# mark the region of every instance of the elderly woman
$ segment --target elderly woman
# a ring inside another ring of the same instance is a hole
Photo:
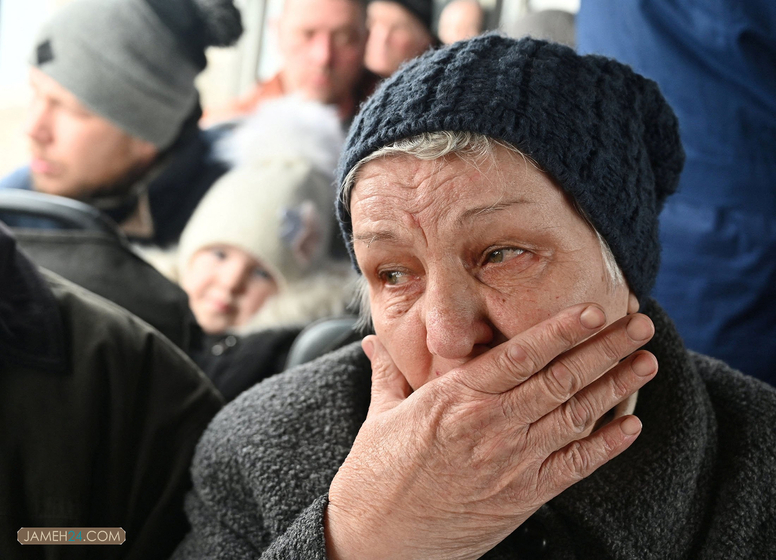
[[[674,190],[683,161],[676,120],[654,84],[619,63],[599,57],[581,57],[560,45],[488,35],[425,55],[383,85],[355,120],[340,167],[339,217],[361,274],[375,334],[361,342],[262,383],[229,405],[202,436],[193,468],[195,487],[186,504],[193,530],[176,554],[180,558],[428,559],[519,558],[763,558],[776,556],[776,503],[774,499],[776,392],[717,361],[687,352],[668,318],[648,295],[658,267],[657,215],[666,196]]]

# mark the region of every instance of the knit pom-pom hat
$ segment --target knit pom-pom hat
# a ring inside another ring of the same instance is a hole
[[[661,94],[656,83],[633,72],[629,67],[608,58],[593,55],[581,56],[566,46],[528,38],[516,40],[493,33],[429,52],[408,64],[384,83],[364,105],[352,125],[338,169],[338,218],[354,264],[351,217],[341,192],[345,177],[359,161],[384,146],[422,133],[442,131],[475,132],[510,144],[537,162],[577,202],[610,247],[634,294],[641,299],[652,290],[659,264],[658,216],[666,197],[675,191],[684,161],[676,117]]]
[[[63,7],[41,28],[30,61],[32,65],[68,90],[90,111],[101,116],[131,135],[151,143],[160,151],[169,148],[179,136],[187,122],[200,111],[195,78],[206,67],[205,49],[210,46],[227,46],[235,43],[242,32],[241,16],[232,0],[74,0]]]
[[[204,196],[181,234],[177,255],[177,278],[182,277],[195,253],[208,247],[226,245],[238,248],[258,259],[271,274],[281,291],[331,264],[327,250],[336,228],[333,216],[333,170],[343,143],[343,132],[335,109],[294,95],[268,101],[216,146],[216,153],[235,166],[217,181]]]

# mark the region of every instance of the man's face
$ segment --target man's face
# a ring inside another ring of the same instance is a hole
[[[114,186],[148,166],[158,154],[153,144],[129,135],[105,119],[91,112],[82,105],[75,96],[50,77],[33,67],[29,72],[33,96],[25,132],[30,140],[31,158],[31,172],[34,189],[41,192],[73,198],[86,198]]]
[[[421,54],[432,45],[432,37],[420,21],[406,9],[397,3],[390,1],[373,1],[368,5],[367,18],[367,24],[369,31],[369,38],[366,49],[365,64],[368,69],[381,76],[386,77],[394,73],[402,63]]]
[[[289,92],[300,93],[306,98],[326,103],[339,104],[350,96],[362,72],[364,51],[367,34],[363,9],[356,0],[287,0],[279,25],[280,50],[284,60],[281,76],[285,87]]]
[[[601,246],[595,234],[574,209],[567,197],[547,176],[516,155],[498,147],[493,161],[477,166],[454,155],[426,162],[405,155],[376,159],[363,166],[350,200],[356,258],[368,284],[374,330],[413,390],[572,305],[586,301],[601,304],[610,323],[628,313],[630,292],[623,282],[612,284],[606,271]]]

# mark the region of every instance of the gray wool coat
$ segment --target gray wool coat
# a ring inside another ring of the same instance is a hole
[[[640,391],[636,412],[644,424],[642,434],[630,449],[544,506],[516,531],[483,557],[490,559],[536,558],[559,559],[776,559],[776,390],[731,369],[722,362],[686,351],[670,320],[653,301],[646,310],[656,324],[656,335],[647,348],[657,356],[661,368],[656,378]],[[242,395],[218,415],[200,441],[193,465],[194,490],[188,495],[186,507],[193,529],[178,549],[174,558],[325,559],[323,520],[329,483],[345,458],[369,407],[370,363],[356,344],[267,380]]]

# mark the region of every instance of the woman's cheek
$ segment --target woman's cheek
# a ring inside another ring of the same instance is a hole
[[[548,294],[545,290],[521,289],[510,292],[501,292],[493,291],[487,298],[488,318],[495,328],[508,339],[512,338],[553,315],[555,306],[545,300]],[[558,311],[564,307],[561,302],[557,302],[560,306]]]
[[[373,317],[376,321],[381,317],[387,322],[391,322],[400,319],[409,311],[420,296],[419,290],[412,283],[408,286],[399,288],[383,287],[379,292],[372,302]]]

